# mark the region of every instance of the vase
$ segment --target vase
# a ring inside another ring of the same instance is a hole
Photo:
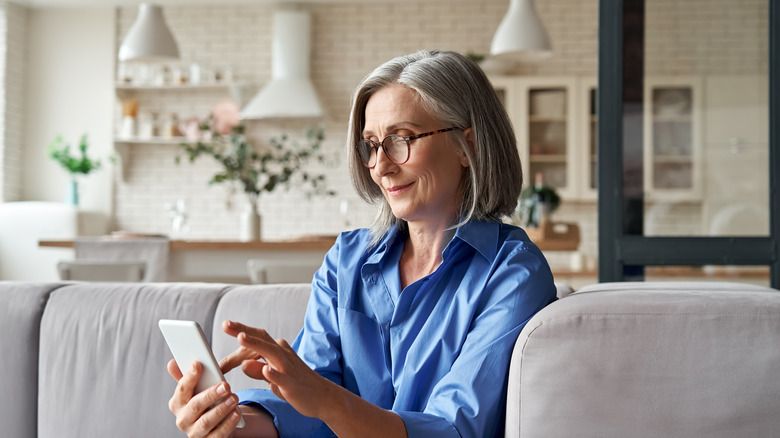
[[[74,206],[79,206],[79,189],[78,180],[75,178],[71,178],[69,183],[67,197],[66,202]]]
[[[240,241],[257,241],[261,240],[261,217],[258,211],[256,198],[250,197],[245,205],[244,211],[241,213],[240,220]]]

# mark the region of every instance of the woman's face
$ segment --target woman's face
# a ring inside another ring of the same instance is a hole
[[[378,152],[376,165],[370,172],[372,179],[381,189],[395,216],[410,223],[417,221],[428,222],[437,226],[449,226],[456,220],[462,198],[461,181],[468,163],[467,158],[447,142],[447,134],[437,134],[410,141],[410,156],[407,162],[399,165],[389,160],[383,150]],[[415,91],[399,85],[392,85],[376,91],[368,100],[365,110],[365,126],[362,134],[364,138],[380,143],[387,135],[410,136],[450,127],[446,126],[423,110]]]

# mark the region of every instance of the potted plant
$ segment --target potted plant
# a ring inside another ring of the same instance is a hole
[[[524,226],[534,228],[538,227],[544,222],[549,221],[552,214],[560,205],[561,200],[558,194],[554,188],[546,185],[543,182],[541,172],[535,175],[535,184],[522,190],[518,205],[518,211],[521,221]]]
[[[77,206],[79,203],[79,194],[77,177],[80,175],[87,175],[101,168],[101,161],[91,158],[86,154],[89,146],[87,134],[83,134],[80,140],[78,149],[79,151],[78,155],[72,155],[70,144],[65,141],[62,135],[57,135],[53,141],[47,146],[47,153],[68,172],[71,177],[67,201],[71,204]]]
[[[327,189],[326,175],[311,172],[308,164],[313,161],[325,164],[330,164],[327,157],[321,152],[321,144],[324,139],[324,130],[322,126],[306,128],[304,144],[290,139],[287,135],[270,139],[270,146],[263,149],[256,148],[248,142],[244,133],[244,126],[239,124],[231,127],[229,134],[223,135],[214,127],[221,126],[212,115],[201,125],[202,140],[181,144],[182,152],[192,162],[203,156],[209,156],[221,165],[218,171],[207,183],[212,184],[230,183],[238,185],[247,197],[247,207],[242,217],[241,240],[260,240],[260,218],[257,208],[258,200],[263,193],[270,193],[280,188],[288,189],[292,187],[300,188],[307,196],[316,195],[333,196],[335,192]],[[176,162],[180,164],[181,156],[176,156]]]

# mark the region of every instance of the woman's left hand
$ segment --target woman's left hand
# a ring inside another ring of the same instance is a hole
[[[336,385],[318,374],[305,364],[285,340],[281,339],[275,340],[265,330],[246,326],[232,321],[224,321],[222,330],[229,335],[236,337],[241,347],[223,359],[220,364],[223,371],[241,365],[244,373],[250,377],[267,381],[273,393],[287,402],[303,415],[322,418],[323,411],[329,404],[325,401],[329,395],[334,395]]]

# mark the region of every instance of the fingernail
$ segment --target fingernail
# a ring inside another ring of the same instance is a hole
[[[193,374],[196,374],[197,370],[197,366],[196,362],[193,362],[190,368],[190,372]]]
[[[222,384],[218,386],[217,390],[217,394],[221,396],[226,394],[227,393],[227,389],[225,384]]]
[[[232,397],[228,397],[226,401],[226,405],[229,407],[232,407],[236,405],[237,403],[236,397],[230,396]]]
[[[239,419],[239,415],[238,413],[234,411],[231,415],[231,420],[234,421],[238,421]]]

